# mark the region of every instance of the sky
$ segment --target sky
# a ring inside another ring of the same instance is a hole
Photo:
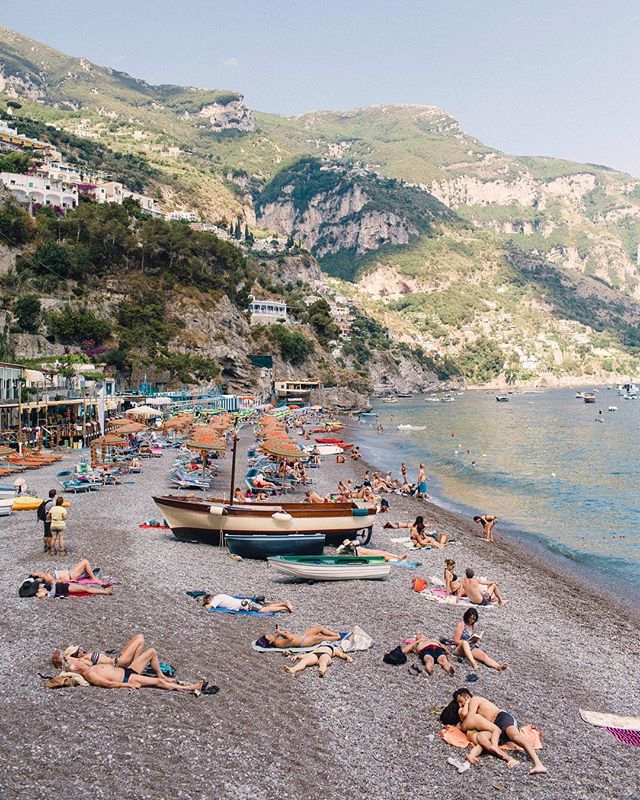
[[[1,0],[0,22],[44,43],[104,66],[111,66],[153,83],[174,83],[240,91],[251,108],[274,113],[296,114],[312,110],[340,110],[380,103],[411,103],[441,106],[459,120],[464,130],[491,146],[515,155],[545,155],[612,166],[640,177],[640,1],[631,0],[227,0],[58,0],[54,3]]]

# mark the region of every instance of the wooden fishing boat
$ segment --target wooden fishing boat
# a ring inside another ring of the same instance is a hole
[[[275,556],[303,556],[307,555],[316,556],[322,554],[325,542],[325,534],[262,535],[226,534],[225,541],[230,553],[249,559],[264,559]]]
[[[591,404],[596,402],[596,398],[595,393],[584,393],[583,399],[585,404]]]
[[[286,575],[309,581],[326,581],[380,579],[384,578],[390,573],[391,565],[381,557],[327,556],[277,556],[268,558],[269,566]]]
[[[297,502],[249,503],[235,504],[219,499],[167,495],[153,498],[159,510],[178,539],[203,542],[217,546],[227,534],[256,534],[281,536],[295,534],[325,534],[327,544],[337,545],[345,538],[366,537],[367,542],[370,538],[376,512],[375,505],[361,501],[338,503],[313,503]]]

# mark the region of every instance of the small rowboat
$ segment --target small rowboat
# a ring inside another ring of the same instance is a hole
[[[333,438],[317,438],[316,436],[315,442],[318,444],[334,445],[339,447],[344,450],[351,449],[354,444],[345,442],[341,439]]]
[[[264,559],[275,556],[317,556],[322,554],[325,542],[325,534],[295,535],[249,535],[229,534],[224,537],[230,553],[249,559]]]
[[[380,579],[384,578],[390,573],[391,565],[381,557],[329,556],[277,556],[268,558],[269,565],[285,575],[309,581],[326,581]]]

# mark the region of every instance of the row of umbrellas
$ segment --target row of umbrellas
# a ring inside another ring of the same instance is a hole
[[[263,415],[258,422],[259,431],[258,435],[262,442],[259,448],[265,453],[275,457],[279,460],[299,460],[307,456],[306,452],[297,446],[297,445],[289,436],[282,421],[271,415]]]

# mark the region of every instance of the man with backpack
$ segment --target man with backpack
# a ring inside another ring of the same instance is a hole
[[[37,510],[37,517],[39,521],[43,522],[44,526],[44,537],[43,541],[45,553],[51,553],[53,543],[51,533],[51,525],[50,512],[55,502],[57,492],[56,489],[50,489],[49,491],[47,500],[43,500]]]

